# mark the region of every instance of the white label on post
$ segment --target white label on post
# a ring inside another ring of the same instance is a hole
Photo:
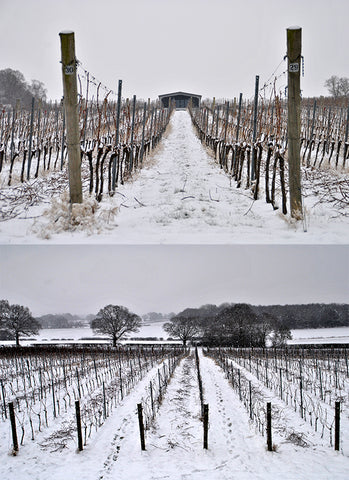
[[[74,73],[74,66],[72,65],[67,65],[69,66],[65,66],[65,74],[68,75],[73,75]]]
[[[290,63],[289,66],[289,71],[292,72],[299,72],[299,63]]]

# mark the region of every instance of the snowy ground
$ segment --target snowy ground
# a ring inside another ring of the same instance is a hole
[[[204,391],[204,400],[209,406],[209,419],[208,450],[203,450],[203,432],[200,416],[199,394],[194,355],[183,359],[170,382],[153,426],[146,434],[146,451],[141,451],[136,406],[144,394],[145,387],[156,373],[156,369],[151,370],[137,385],[106,422],[91,438],[82,452],[77,453],[75,438],[62,451],[52,452],[36,442],[26,441],[16,457],[10,456],[11,438],[9,428],[0,455],[0,478],[8,480],[63,480],[70,478],[89,480],[135,480],[141,478],[145,480],[174,480],[195,479],[206,480],[259,479],[310,480],[315,479],[346,480],[349,469],[349,434],[347,421],[342,436],[342,451],[335,452],[297,415],[290,409],[273,422],[276,452],[267,452],[266,439],[260,435],[249,421],[247,412],[228,382],[222,370],[210,359],[199,355]],[[303,447],[285,437],[285,429],[294,432],[293,439],[299,435],[303,440]],[[279,401],[270,392],[271,402]]]
[[[62,178],[51,181],[50,192],[54,199],[46,194],[42,183],[49,180],[36,180],[31,187],[39,204],[24,209],[18,201],[19,192],[14,191],[19,186],[8,188],[3,178],[2,185],[1,209],[15,212],[16,217],[0,222],[0,243],[113,243],[135,244],[156,243],[205,243],[209,244],[250,243],[323,243],[347,243],[349,216],[340,215],[331,204],[321,199],[321,189],[312,192],[312,182],[307,175],[307,190],[305,194],[305,221],[296,224],[278,210],[274,211],[271,206],[265,203],[262,192],[260,201],[253,201],[250,191],[236,187],[229,176],[222,171],[217,163],[201,144],[194,132],[189,115],[186,111],[176,111],[173,115],[168,130],[158,148],[146,162],[145,167],[136,174],[132,181],[118,187],[115,197],[104,196],[102,203],[97,206],[96,202],[85,193],[85,203],[81,208],[85,217],[85,226],[67,229],[66,221],[69,215],[66,200],[62,200],[56,192],[56,183],[62,185]],[[8,197],[13,195],[10,203]]]
[[[95,334],[91,328],[87,327],[83,328],[44,329],[42,328],[35,337],[29,338],[24,338],[20,341],[22,345],[35,344],[35,342],[58,342],[66,343],[73,342],[78,342],[82,343],[85,341],[91,344],[91,339],[95,338],[95,342],[101,343],[100,337],[107,338],[102,335]],[[289,345],[300,344],[321,344],[344,343],[349,344],[349,327],[336,327],[334,328],[300,329],[291,330],[292,340],[287,341]],[[163,329],[164,322],[157,322],[141,326],[139,332],[131,333],[130,337],[137,339],[137,337],[143,338],[152,337],[166,340],[168,335]],[[7,345],[14,345],[15,341],[6,341],[2,340],[0,344]],[[109,340],[105,340],[105,343],[109,343]]]

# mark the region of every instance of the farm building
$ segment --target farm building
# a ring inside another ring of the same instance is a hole
[[[173,93],[159,95],[159,99],[162,107],[167,108],[169,105],[170,98],[171,99],[171,103],[175,101],[176,109],[181,109],[187,107],[191,98],[193,107],[200,107],[201,95],[194,94],[183,92],[175,92]]]

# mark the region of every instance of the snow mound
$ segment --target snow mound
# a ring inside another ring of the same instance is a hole
[[[115,219],[120,207],[107,203],[101,204],[93,197],[86,197],[81,204],[71,204],[69,198],[69,194],[65,192],[57,198],[53,198],[50,207],[43,212],[43,216],[31,226],[31,232],[44,239],[50,239],[53,234],[58,234],[64,232],[83,232],[89,235],[101,233],[116,226]]]

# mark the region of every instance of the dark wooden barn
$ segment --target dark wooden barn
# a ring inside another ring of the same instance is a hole
[[[192,99],[192,105],[195,109],[195,107],[200,107],[201,99],[201,95],[194,94],[183,92],[176,92],[172,93],[159,95],[159,99],[162,107],[168,108],[169,104],[169,100],[171,99],[171,103],[175,101],[176,109],[180,109],[187,108],[190,99]]]

